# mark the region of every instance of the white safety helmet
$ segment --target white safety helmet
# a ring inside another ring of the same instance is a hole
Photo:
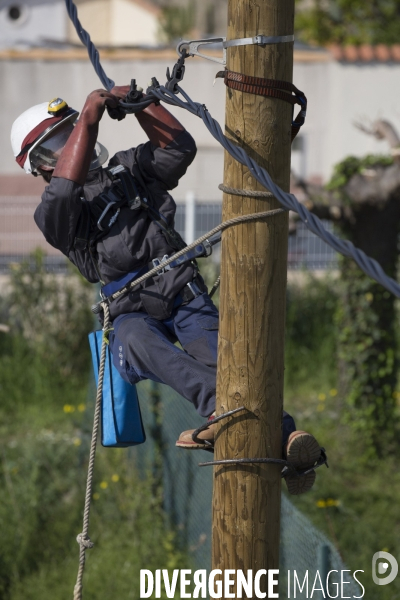
[[[36,175],[40,174],[37,167],[44,165],[55,167],[60,153],[73,129],[74,124],[79,114],[76,110],[69,107],[65,101],[58,97],[47,103],[42,103],[32,107],[20,115],[13,124],[11,132],[11,143],[15,158],[18,163],[26,172]],[[100,167],[108,159],[108,152],[105,147],[98,143],[95,148],[90,170]]]

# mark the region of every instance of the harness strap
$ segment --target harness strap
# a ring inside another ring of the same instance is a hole
[[[141,207],[147,210],[150,217],[163,232],[169,244],[173,249],[177,251],[182,249],[186,247],[186,244],[178,232],[174,228],[170,227],[163,216],[155,209],[149,205],[146,198],[141,198]]]
[[[145,273],[149,270],[148,265],[145,266],[131,272],[127,273],[120,278],[109,283],[105,285],[101,288],[102,297],[107,297],[113,294],[117,291],[122,287],[139,276]]]
[[[147,211],[151,219],[163,232],[170,246],[175,250],[182,250],[186,245],[179,233],[167,223],[164,217],[150,205],[146,197],[140,195],[135,179],[121,164],[108,170],[113,180],[113,184],[107,192],[100,194],[90,204],[82,197],[83,209],[78,223],[77,232],[74,242],[74,249],[84,249],[94,245],[106,235],[117,219],[121,208],[127,204],[132,211],[141,208]],[[90,235],[93,216],[96,223],[97,228],[94,234]]]
[[[126,274],[122,278],[104,285],[96,256],[96,243],[107,235],[113,225],[118,218],[121,208],[127,205],[132,210],[143,209],[147,211],[150,218],[161,230],[170,246],[176,251],[181,250],[187,246],[178,232],[167,223],[165,217],[150,205],[146,197],[141,195],[134,177],[123,165],[118,165],[107,170],[113,182],[108,191],[100,194],[89,204],[85,198],[81,198],[82,202],[82,211],[78,222],[74,244],[74,249],[88,251],[99,281],[103,284],[102,293],[103,298],[109,296],[116,292],[128,282],[145,273],[150,268],[154,268],[154,260],[158,265],[169,256],[154,259],[152,265],[141,267],[137,270]],[[199,244],[198,246],[167,267],[167,269],[174,268],[190,260],[194,263],[196,278],[198,269],[195,259],[200,256],[208,256],[212,249],[210,244]],[[91,235],[93,219],[96,223],[96,231]]]

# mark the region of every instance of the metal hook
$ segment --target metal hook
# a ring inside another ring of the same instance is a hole
[[[213,38],[204,39],[196,40],[181,40],[177,46],[177,53],[181,56],[182,52],[186,51],[188,56],[198,56],[217,63],[220,64],[226,65],[226,50],[227,49],[223,48],[223,59],[219,58],[210,56],[202,53],[197,50],[204,45],[209,45],[219,43],[224,43],[227,39],[224,37],[217,37]]]

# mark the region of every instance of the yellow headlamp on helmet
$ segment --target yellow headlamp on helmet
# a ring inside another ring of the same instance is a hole
[[[53,116],[56,116],[66,109],[68,108],[68,104],[62,99],[57,97],[51,100],[48,105],[48,113]]]

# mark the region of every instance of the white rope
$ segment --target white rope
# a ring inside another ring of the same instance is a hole
[[[74,600],[82,600],[83,582],[83,578],[85,563],[85,554],[86,550],[92,548],[94,545],[88,534],[90,509],[92,494],[95,457],[100,420],[103,385],[105,366],[107,343],[103,333],[98,379],[97,391],[95,409],[90,451],[88,467],[88,471],[85,498],[82,533],[78,534],[77,541],[80,547],[79,556],[79,565],[76,583],[74,589]],[[104,318],[103,332],[106,332],[109,327],[109,323],[110,319],[108,306],[105,302],[103,306]]]

